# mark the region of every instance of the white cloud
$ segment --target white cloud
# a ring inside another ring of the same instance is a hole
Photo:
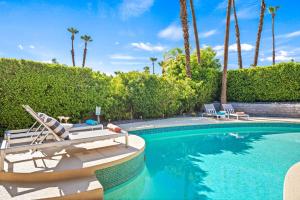
[[[205,38],[209,37],[216,34],[217,32],[218,31],[214,29],[209,31],[208,31],[201,34],[200,33],[200,37]]]
[[[241,46],[241,50],[244,51],[250,51],[254,49],[254,46],[250,44],[242,43]],[[229,51],[237,51],[237,44],[236,43],[229,46]]]
[[[109,58],[116,60],[145,60],[149,58],[143,57],[136,57],[128,55],[122,54],[114,54],[109,56],[111,57]]]
[[[257,12],[258,8],[257,5],[253,5],[255,6],[251,6],[249,7],[243,8],[237,11],[237,14],[238,20],[247,19],[253,19],[258,18]],[[231,16],[231,20],[234,20],[234,18],[235,17]]]
[[[136,17],[141,15],[145,12],[149,10],[152,6],[154,2],[154,0],[123,0],[119,8],[119,11],[122,19],[127,19],[131,17]]]
[[[215,56],[219,56],[223,55],[224,51],[224,45],[218,45],[213,47],[213,50],[216,51],[217,55]],[[250,51],[254,49],[254,46],[250,44],[244,43],[242,43],[241,46],[241,50],[244,51]],[[228,46],[230,47],[228,48],[229,52],[236,52],[237,50],[237,44],[235,43]]]
[[[131,46],[135,47],[135,48],[147,51],[156,51],[160,52],[165,50],[165,47],[160,45],[153,45],[149,43],[145,43],[142,42],[138,43],[131,43]]]
[[[29,48],[34,49],[36,47],[33,45],[29,45]]]
[[[221,9],[225,9],[227,6],[228,0],[223,0],[223,1],[219,3],[216,7],[217,10]]]
[[[275,57],[275,60],[279,62],[290,61],[293,59],[295,59],[295,57],[290,56],[290,52],[284,51],[280,50],[282,51],[279,51]],[[268,57],[259,59],[262,61],[272,61],[272,56],[270,56]]]
[[[277,36],[280,38],[291,38],[300,36],[300,30],[292,32],[285,34]]]
[[[182,35],[182,31],[181,27],[175,24],[172,24],[170,25],[164,29],[162,30],[158,33],[158,37],[177,41],[177,40],[181,40],[183,36]]]
[[[116,62],[114,61],[110,63],[113,65],[121,65],[119,66],[124,65],[142,65],[146,63],[138,62],[129,62],[131,61],[125,62]]]
[[[23,45],[19,44],[18,47],[21,51],[22,50],[24,49]]]
[[[120,44],[117,40],[115,43],[115,45],[119,45]]]
[[[136,59],[132,56],[119,54],[112,54],[114,55],[110,55],[111,60],[112,59],[121,60],[132,60]]]

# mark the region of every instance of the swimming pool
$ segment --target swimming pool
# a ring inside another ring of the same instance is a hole
[[[164,128],[131,132],[144,138],[146,142],[146,160],[145,167],[139,175],[127,182],[105,192],[105,199],[186,199],[221,200],[272,200],[282,199],[284,178],[287,171],[292,165],[300,160],[300,124],[275,123],[241,123],[237,124],[222,124]]]

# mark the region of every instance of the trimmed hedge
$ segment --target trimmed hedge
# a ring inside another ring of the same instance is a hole
[[[228,88],[227,92],[229,101],[244,102],[287,102],[300,101],[300,63],[292,62],[288,63],[281,63],[274,66],[264,67],[259,67],[247,69],[236,70],[232,70],[228,71]]]
[[[23,104],[29,104],[35,111],[44,112],[54,117],[62,115],[71,117],[71,122],[78,122],[78,120],[91,117],[96,105],[102,106],[102,112],[107,120],[139,118],[155,118],[165,116],[171,116],[186,112],[192,111],[197,107],[205,102],[212,101],[215,97],[215,92],[218,88],[219,77],[217,71],[203,72],[203,81],[195,82],[189,79],[181,80],[138,72],[120,73],[113,77],[93,71],[87,68],[68,67],[57,64],[49,64],[23,60],[7,59],[0,59],[0,126],[4,128],[11,129],[22,128],[30,126],[33,122],[30,116],[25,112],[21,106]]]
[[[30,126],[33,121],[20,105],[25,104],[31,105],[34,110],[47,113],[54,117],[62,115],[71,116],[71,121],[76,123],[80,120],[92,117],[96,105],[101,106],[103,115],[106,120],[114,120],[138,118],[155,118],[171,116],[200,109],[203,103],[211,102],[219,97],[221,73],[217,69],[199,68],[193,80],[189,79],[178,79],[178,77],[152,75],[146,72],[140,72],[118,73],[114,78],[87,68],[69,67],[57,64],[49,64],[30,61],[10,59],[0,59],[0,130],[22,128]],[[300,101],[300,63],[282,63],[272,67],[261,67],[228,71],[228,101],[251,102],[261,101],[266,102],[275,101],[279,102],[286,101]]]
[[[111,78],[86,68],[67,67],[55,64],[48,64],[22,60],[6,59],[0,59],[0,106],[0,123],[2,127],[9,128],[22,128],[29,126],[32,122],[32,118],[28,115],[20,105],[25,104],[31,105],[34,110],[47,113],[54,117],[62,115],[69,116],[76,120],[83,118],[97,105],[101,105],[104,111],[108,109],[107,104]]]

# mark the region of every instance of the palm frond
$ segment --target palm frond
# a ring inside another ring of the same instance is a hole
[[[72,27],[70,27],[67,29],[70,33],[75,34],[77,34],[79,32],[76,28]]]
[[[81,38],[83,40],[86,42],[92,42],[93,41],[91,37],[92,36],[86,35],[82,35]]]

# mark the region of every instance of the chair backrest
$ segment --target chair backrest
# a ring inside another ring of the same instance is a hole
[[[22,105],[22,106],[36,121],[41,124],[54,136],[57,141],[61,141],[61,138],[58,136],[56,134],[49,126],[45,124],[43,120],[40,119],[35,111],[28,105]]]
[[[223,109],[228,113],[235,113],[235,111],[232,105],[230,104],[222,104]]]
[[[204,104],[206,114],[207,113],[212,114],[216,114],[217,113],[213,104]]]

